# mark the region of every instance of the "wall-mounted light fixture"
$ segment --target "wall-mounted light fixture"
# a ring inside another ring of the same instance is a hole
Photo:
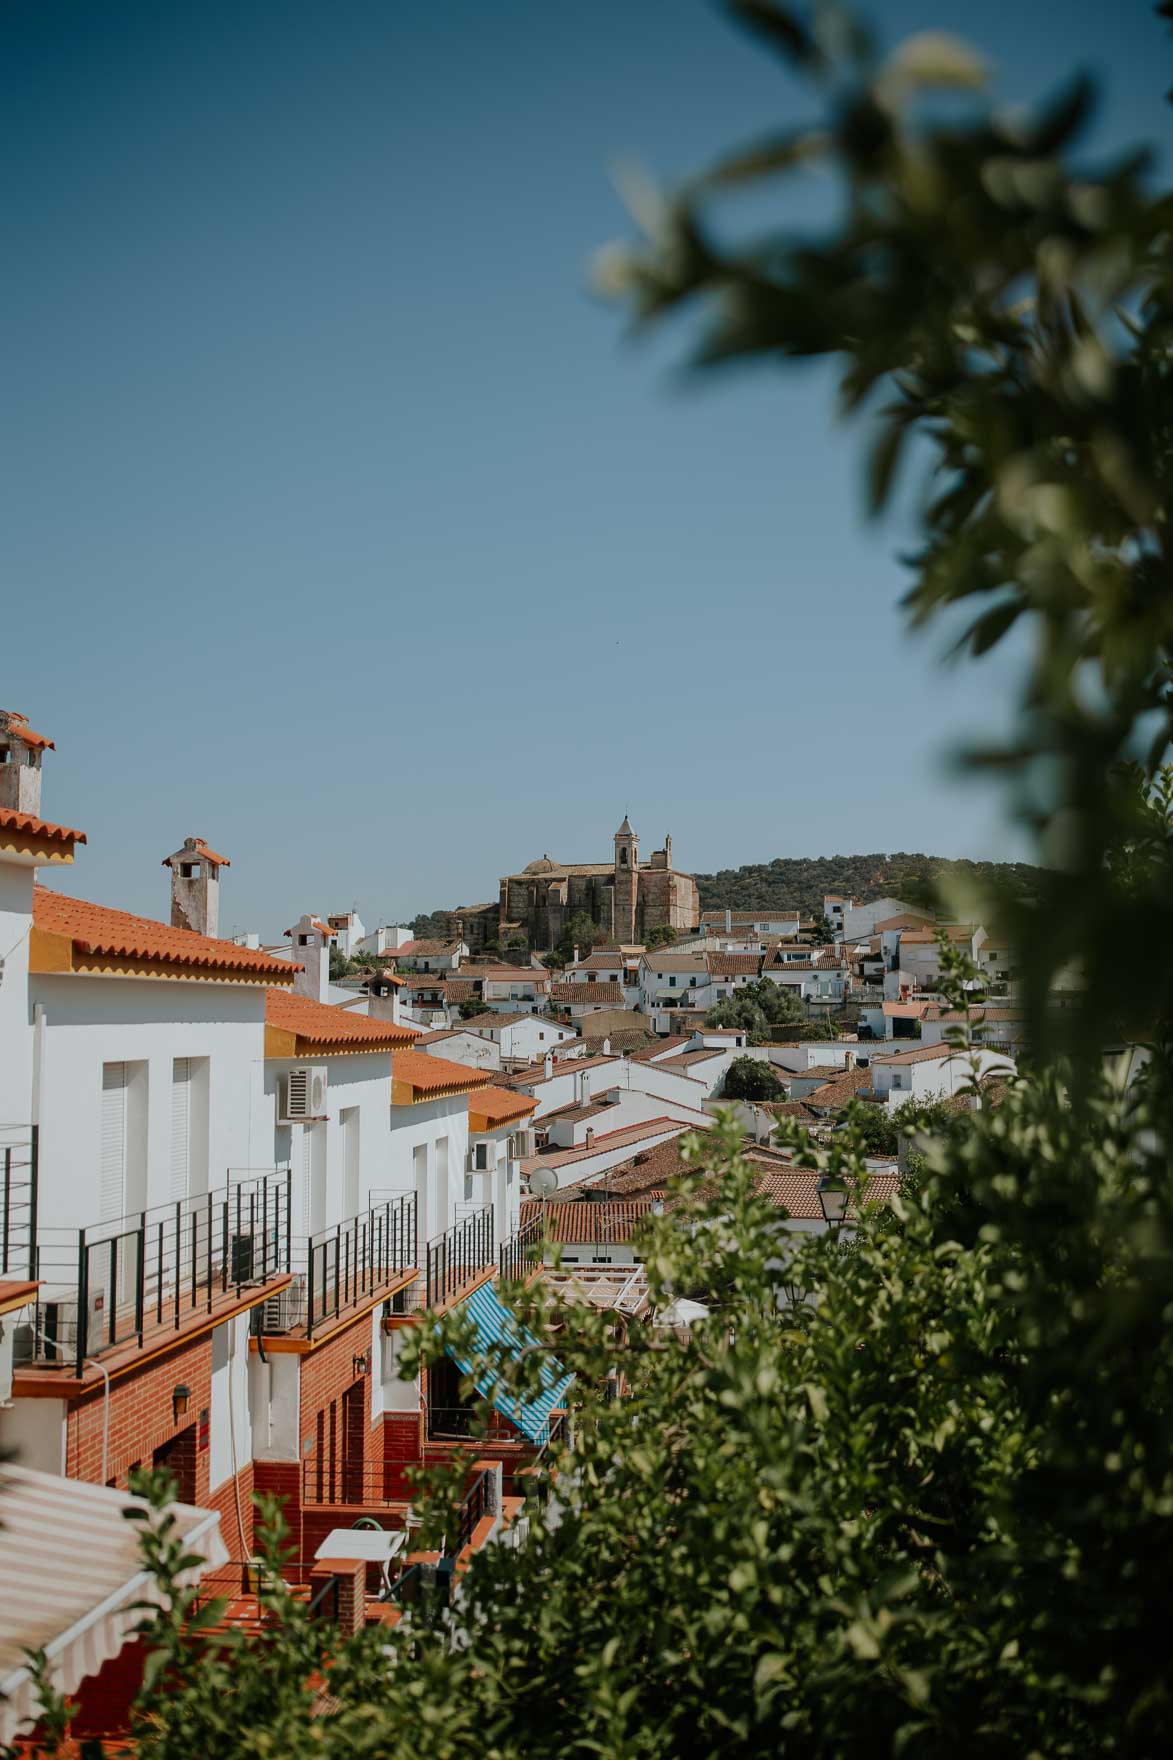
[[[356,1377],[361,1377],[367,1375],[370,1365],[369,1353],[359,1352],[352,1359],[352,1374]]]
[[[191,1397],[191,1389],[186,1385],[181,1383],[175,1386],[172,1393],[173,1421],[176,1421],[187,1413]]]

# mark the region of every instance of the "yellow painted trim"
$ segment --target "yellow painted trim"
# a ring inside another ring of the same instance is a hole
[[[268,973],[196,966],[183,961],[103,954],[83,954],[77,950],[70,934],[47,930],[34,924],[30,930],[29,947],[29,971],[41,975],[67,973],[90,976],[260,985],[293,984],[293,977]]]
[[[66,845],[57,840],[49,840],[25,834],[16,833],[6,829],[0,836],[0,853],[30,857],[41,863],[56,865],[71,865],[74,861],[74,847],[72,841]]]
[[[29,973],[51,973],[73,971],[73,945],[71,936],[39,928],[34,923],[29,932]]]
[[[539,1102],[536,1098],[529,1099],[518,1111],[507,1116],[490,1119],[487,1115],[474,1111],[474,1099],[470,1094],[469,1105],[469,1130],[474,1133],[484,1133],[518,1123],[521,1119],[532,1116]]]
[[[264,1055],[266,1059],[286,1058],[291,1059],[296,1057],[296,1034],[287,1030],[266,1023],[264,1037]]]

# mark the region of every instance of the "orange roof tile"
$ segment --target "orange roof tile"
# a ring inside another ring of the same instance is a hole
[[[266,1057],[301,1056],[302,1046],[324,1051],[357,1053],[366,1050],[390,1050],[392,1046],[412,1044],[418,1037],[417,1029],[384,1020],[361,1015],[293,993],[272,989],[266,994],[266,1027],[276,1031],[266,1034]],[[298,1043],[292,1047],[281,1047],[280,1042],[285,1035],[292,1035]]]
[[[55,749],[55,742],[46,736],[35,732],[28,727],[26,717],[18,711],[7,711],[7,719],[11,733],[29,747],[35,749]]]
[[[71,941],[75,959],[62,970],[84,970],[93,956],[167,964],[180,969],[158,975],[214,977],[222,973],[269,983],[293,982],[298,965],[263,952],[86,901],[68,897],[39,885],[34,887],[33,928]]]
[[[189,856],[199,858],[215,865],[227,867],[231,865],[230,860],[211,850],[201,838],[197,838],[190,849],[175,853],[171,856],[164,858],[161,865],[170,867],[173,861],[184,856]]]
[[[469,1125],[472,1132],[489,1130],[531,1116],[539,1103],[536,1098],[511,1092],[494,1086],[487,1086],[469,1097]]]
[[[396,1049],[393,1055],[392,1072],[392,1104],[414,1104],[421,1100],[457,1094],[487,1087],[490,1081],[489,1075],[452,1061],[412,1049]]]
[[[0,806],[0,833],[6,831],[50,842],[70,843],[77,842],[84,843],[88,840],[84,832],[45,821],[39,817]]]

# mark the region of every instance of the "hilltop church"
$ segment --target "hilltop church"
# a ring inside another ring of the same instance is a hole
[[[575,914],[585,913],[619,943],[641,943],[652,929],[666,926],[690,931],[699,923],[699,893],[694,877],[672,869],[672,836],[666,836],[663,848],[653,852],[647,864],[639,861],[639,839],[626,816],[614,837],[614,855],[611,863],[561,863],[546,854],[520,872],[501,878],[497,928],[502,946],[519,930],[526,934],[533,948],[553,948],[567,923]]]

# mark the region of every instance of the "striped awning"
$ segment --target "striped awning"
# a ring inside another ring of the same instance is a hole
[[[555,1358],[545,1355],[541,1363],[542,1393],[519,1402],[507,1388],[498,1385],[493,1374],[452,1352],[453,1359],[473,1381],[479,1392],[532,1442],[539,1444],[548,1440],[550,1415],[564,1404],[566,1393],[574,1378]],[[538,1342],[526,1328],[522,1327],[500,1300],[490,1284],[484,1284],[473,1292],[459,1307],[474,1320],[477,1345],[482,1352],[503,1343],[514,1357],[520,1357],[524,1349],[536,1347]]]
[[[141,1524],[124,1519],[123,1509],[146,1504],[128,1493],[15,1466],[4,1466],[0,1473],[0,1741],[7,1743],[38,1716],[39,1700],[28,1670],[27,1651],[45,1648],[50,1681],[67,1696],[121,1650],[142,1618],[141,1603],[162,1600],[153,1580],[142,1568],[137,1545]],[[171,1505],[186,1549],[202,1561],[184,1581],[228,1560],[217,1513],[181,1504]]]

